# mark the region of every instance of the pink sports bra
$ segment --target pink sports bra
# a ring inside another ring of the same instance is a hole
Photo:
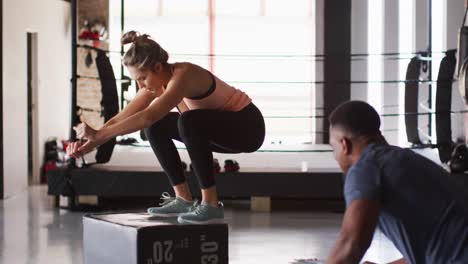
[[[241,110],[245,107],[250,104],[252,100],[248,95],[241,91],[229,85],[221,80],[215,76],[210,72],[208,72],[211,77],[213,82],[211,86],[207,92],[202,95],[195,97],[188,98],[184,98],[183,100],[189,109],[215,109],[225,111],[231,111],[236,112]]]

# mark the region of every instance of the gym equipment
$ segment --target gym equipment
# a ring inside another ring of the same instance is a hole
[[[221,170],[221,169],[218,159],[214,158],[216,159],[213,159],[213,170],[214,174],[219,174]]]
[[[452,173],[462,173],[467,170],[468,166],[468,148],[466,144],[458,144],[454,149],[452,153],[451,158],[449,162],[450,169]]]
[[[459,73],[459,77],[458,86],[460,94],[463,98],[465,102],[465,104],[468,104],[468,95],[467,91],[468,87],[468,82],[467,84],[468,78],[467,79],[468,71],[467,72],[468,65],[468,61],[465,61],[462,65]]]
[[[436,129],[437,145],[439,152],[439,158],[444,163],[449,162],[453,148],[451,124],[452,88],[453,78],[455,70],[456,60],[455,56],[456,50],[450,50],[446,52],[446,56],[441,61],[437,80],[436,103]]]
[[[411,60],[408,65],[406,74],[405,93],[405,114],[406,112],[405,119],[406,130],[408,142],[410,142],[413,144],[422,144],[419,136],[418,125],[418,104],[419,106],[418,98],[419,82],[414,80],[419,80],[421,69],[421,62],[418,56],[414,56]],[[415,113],[413,114],[407,114],[409,113]]]
[[[240,167],[237,161],[230,159],[224,161],[224,171],[227,172],[235,172],[239,171]]]
[[[103,110],[102,115],[104,118],[104,122],[106,122],[116,115],[119,111],[117,88],[114,73],[109,59],[103,51],[98,51],[96,59],[96,63],[99,75],[101,82],[101,88],[102,96],[101,105]],[[116,138],[112,138],[112,139],[103,144],[99,146],[95,157],[97,163],[105,163],[109,161],[111,157],[116,141]]]
[[[460,75],[462,66],[466,61],[468,54],[468,28],[465,24],[468,11],[468,7],[465,11],[465,12],[462,24],[459,30],[458,39],[458,46],[456,72],[459,77]]]
[[[124,137],[120,139],[120,140],[116,142],[116,144],[123,145],[132,145],[138,143],[137,139],[136,139],[132,137]]]
[[[186,171],[188,166],[187,167],[187,163],[186,163],[183,161],[181,162],[182,164],[183,171]]]
[[[221,171],[221,169],[218,159],[214,158],[213,161],[213,173],[215,174],[219,174]],[[193,168],[192,164],[190,164],[190,171],[194,171]]]
[[[316,258],[311,258],[313,259],[297,259],[292,262],[289,263],[291,264],[324,264],[325,262],[325,260],[320,260]]]
[[[330,145],[301,145],[294,149],[289,146],[283,146],[283,151],[279,152],[276,146],[266,147],[254,153],[236,156],[236,160],[242,165],[242,170],[235,173],[221,172],[215,176],[218,193],[220,198],[227,197],[249,198],[254,196],[271,197],[302,197],[314,199],[342,199],[343,178],[342,173],[332,155]],[[110,162],[83,168],[72,168],[65,171],[55,170],[47,173],[48,183],[48,193],[55,196],[64,201],[70,201],[78,205],[80,204],[79,197],[86,195],[92,195],[100,197],[150,197],[159,198],[162,193],[172,189],[165,173],[155,160],[154,153],[150,147],[133,147],[117,145]],[[186,171],[186,178],[193,195],[196,197],[201,195],[197,177],[194,176],[193,171]],[[302,172],[296,161],[307,160],[309,168],[307,172]],[[216,154],[216,158],[223,161],[232,158],[232,154]],[[185,149],[180,149],[181,160],[189,161],[189,155]]]
[[[164,220],[152,217],[145,213],[115,213],[113,214],[99,214],[87,215],[83,217],[83,251],[85,264],[105,263],[122,264],[150,264],[185,264],[192,263],[211,264],[215,263],[222,264],[228,264],[228,224],[184,225],[176,224],[176,220]]]

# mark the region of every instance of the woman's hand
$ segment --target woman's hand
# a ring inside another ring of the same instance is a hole
[[[103,143],[100,138],[99,140],[98,131],[94,129],[84,122],[74,127],[74,129],[77,133],[77,137],[81,139],[81,140],[73,142],[67,147],[67,154],[74,158],[79,158],[90,152],[99,145]]]
[[[80,148],[82,144],[81,141],[74,141],[76,142],[71,142],[67,147],[66,151],[69,156],[74,158],[78,158],[82,156],[78,149]]]
[[[73,128],[75,131],[77,135],[77,138],[82,139],[86,139],[92,141],[96,141],[96,138],[97,130],[94,129],[84,122],[83,122]]]
[[[75,158],[79,158],[90,152],[96,147],[98,146],[98,142],[94,141],[87,140],[87,141],[83,143],[82,141],[76,141],[69,144],[67,148],[67,154],[72,157]]]

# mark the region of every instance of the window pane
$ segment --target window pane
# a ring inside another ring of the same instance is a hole
[[[313,4],[311,0],[296,0],[292,1],[276,0],[265,0],[266,4],[265,3],[266,11],[266,15],[271,16],[289,16],[287,17],[309,16],[311,13],[312,4]]]
[[[154,2],[162,2],[163,12],[164,15],[169,15],[169,16],[173,15],[196,16],[206,16],[208,11],[208,0],[165,0],[167,1],[161,0],[160,0]]]
[[[260,0],[215,0],[215,8],[217,16],[233,16],[237,17],[254,16],[259,16],[260,12],[261,5]]]
[[[215,0],[215,5],[213,41],[214,47],[214,73],[228,83],[246,92],[260,108],[266,118],[268,137],[274,140],[278,139],[286,143],[290,141],[298,142],[310,141],[312,134],[311,106],[313,102],[312,97],[315,77],[314,58],[310,56],[314,51],[314,21],[311,13],[313,1],[309,0],[284,1],[276,0]],[[151,35],[161,46],[169,52],[171,62],[188,61],[209,69],[210,55],[210,26],[208,0],[139,0],[137,1],[125,1],[125,31],[134,30]],[[120,51],[120,0],[111,0],[111,47]],[[118,52],[112,61],[115,68],[120,67]]]
[[[307,17],[300,17],[284,19],[280,17],[264,16],[241,17],[237,16],[225,16],[217,14],[215,28],[215,53],[219,55],[215,57],[215,72],[229,83],[246,92],[260,108],[266,117],[268,136],[272,138],[278,138],[285,142],[291,141],[300,142],[310,141],[312,121],[309,117],[311,115],[313,70],[313,62],[310,55],[314,52],[312,48],[313,36],[313,30],[311,18]]]

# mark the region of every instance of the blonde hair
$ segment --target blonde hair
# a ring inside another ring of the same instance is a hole
[[[145,34],[141,35],[135,31],[130,31],[121,36],[121,41],[122,45],[132,43],[128,51],[124,55],[122,61],[125,66],[132,66],[138,69],[143,70],[153,70],[157,63],[167,64],[169,57],[168,53],[155,41],[151,39],[149,35]]]

